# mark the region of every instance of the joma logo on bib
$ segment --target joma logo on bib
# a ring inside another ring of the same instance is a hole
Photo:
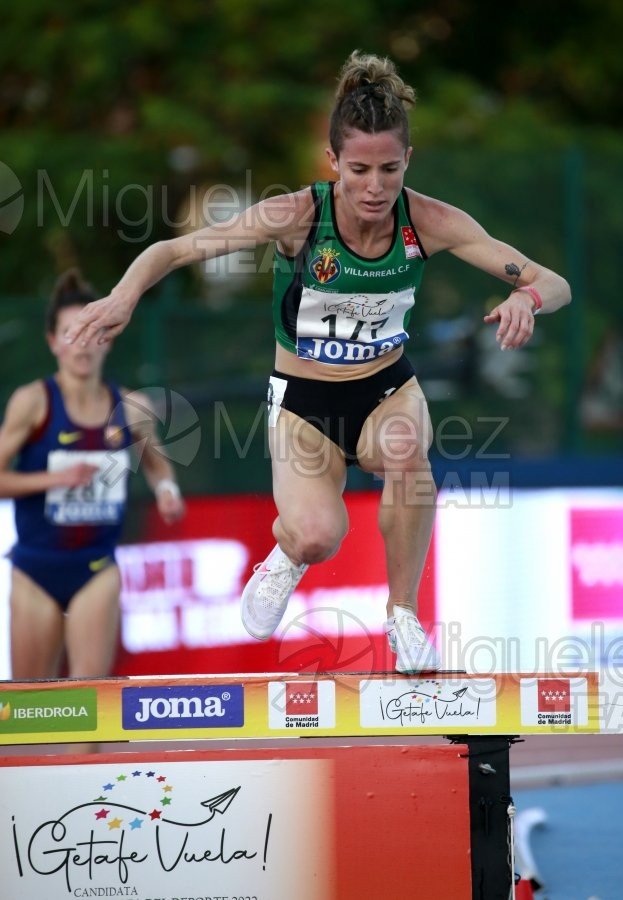
[[[299,357],[312,358],[326,363],[355,364],[377,358],[395,349],[408,339],[408,335],[403,332],[388,339],[381,339],[364,343],[351,341],[335,338],[330,339],[318,338],[299,338],[297,348]]]
[[[199,685],[184,687],[128,688],[123,690],[123,727],[127,730],[146,728],[158,729],[187,728],[241,727],[244,723],[243,685]]]

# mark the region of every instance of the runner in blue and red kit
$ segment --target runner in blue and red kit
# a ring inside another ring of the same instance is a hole
[[[110,674],[118,631],[120,580],[114,554],[124,525],[132,443],[140,441],[140,461],[165,522],[181,516],[184,507],[170,462],[160,451],[154,429],[154,416],[146,396],[132,392],[132,403],[127,403],[128,392],[101,379],[108,347],[74,347],[63,339],[69,323],[96,294],[74,270],[60,278],[48,309],[47,340],[59,368],[54,375],[18,388],[10,398],[0,433],[0,496],[14,498],[17,541],[11,552],[12,576],[10,604],[12,677],[17,680],[58,676],[65,650],[67,674],[76,678]]]
[[[96,464],[101,476],[82,486],[61,487],[15,498],[15,518],[18,541],[11,553],[12,563],[41,587],[65,610],[73,597],[94,575],[115,562],[115,548],[121,536],[126,507],[129,452],[132,436],[126,420],[121,393],[116,385],[106,384],[110,397],[111,416],[107,424],[81,428],[68,416],[59,384],[54,376],[45,379],[47,414],[42,424],[21,449],[15,468],[16,472],[30,473],[66,469],[76,463]]]

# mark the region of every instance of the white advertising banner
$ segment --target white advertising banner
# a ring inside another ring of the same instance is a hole
[[[240,745],[229,750],[42,757],[6,757],[0,766],[0,897],[4,900],[74,900],[117,897],[151,900],[376,900],[413,896],[414,883],[419,897],[472,900],[468,745],[437,746],[352,746],[241,750]],[[396,835],[413,844],[426,832],[426,859],[396,847]],[[452,822],[452,840],[447,840],[448,822]]]
[[[443,679],[414,677],[407,680],[398,679],[362,681],[360,689],[360,714],[362,726],[377,729],[401,727],[410,728],[459,727],[492,726],[496,725],[496,708],[497,686],[494,679]]]
[[[472,503],[454,504],[449,496],[441,496],[436,523],[436,612],[439,642],[447,668],[480,673],[593,669],[602,665],[623,671],[623,488],[585,489],[513,490],[507,506],[497,508],[473,495]]]
[[[331,762],[323,759],[284,760],[257,759],[213,762],[120,763],[13,768],[10,779],[3,779],[0,847],[1,895],[4,900],[64,900],[68,898],[131,897],[137,900],[293,900],[315,900],[332,896],[333,812],[330,786]]]

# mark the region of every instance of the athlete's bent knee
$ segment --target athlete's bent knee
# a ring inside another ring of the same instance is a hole
[[[329,522],[317,521],[307,521],[292,537],[292,542],[296,552],[296,557],[304,563],[312,564],[324,561],[332,557],[338,550],[347,530],[347,523],[336,521]]]

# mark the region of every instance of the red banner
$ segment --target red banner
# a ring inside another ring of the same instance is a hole
[[[255,564],[263,560],[274,545],[271,528],[276,513],[272,498],[267,496],[245,496],[190,498],[186,518],[172,527],[164,526],[156,514],[150,517],[144,544],[121,547],[118,555],[122,578],[122,639],[114,674],[177,674],[203,672],[278,671],[388,671],[394,667],[383,630],[386,614],[387,587],[384,546],[377,525],[380,492],[347,493],[345,497],[351,528],[338,554],[329,561],[310,567],[292,598],[282,625],[274,638],[266,642],[253,641],[243,629],[238,612],[241,592]],[[433,547],[431,548],[420,592],[420,618],[425,627],[435,620]]]

